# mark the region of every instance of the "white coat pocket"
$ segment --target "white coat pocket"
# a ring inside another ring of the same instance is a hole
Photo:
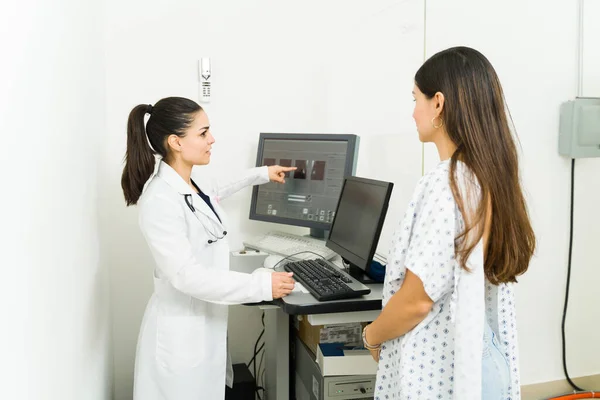
[[[205,337],[205,318],[202,316],[163,316],[159,315],[157,321],[156,352],[156,357],[158,364],[168,372],[175,374],[182,373],[201,364],[204,355]]]

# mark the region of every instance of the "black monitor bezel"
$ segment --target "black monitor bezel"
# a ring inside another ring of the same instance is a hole
[[[366,274],[370,276],[370,265],[377,248],[387,213],[394,184],[392,182],[388,182],[353,176],[346,178],[342,187],[335,214],[325,245],[329,248],[334,251],[353,266],[357,267]],[[362,258],[351,251],[343,247],[334,241],[331,240],[331,236],[334,231],[335,224],[338,217],[338,210],[346,185],[350,181],[367,184],[375,186],[386,187],[386,192],[384,202],[377,224],[374,238],[367,259]]]
[[[259,136],[256,163],[257,168],[262,165],[264,150],[264,142],[267,140],[300,140],[323,141],[334,141],[347,142],[346,162],[344,170],[344,178],[354,174],[356,167],[358,144],[358,136],[353,134],[332,134],[310,133],[273,133],[261,132]],[[277,216],[264,215],[256,213],[256,205],[259,187],[255,185],[252,191],[252,195],[250,207],[249,219],[267,222],[278,223],[288,225],[305,227],[327,231],[331,228],[332,223],[327,223],[316,221],[307,221],[296,219]]]

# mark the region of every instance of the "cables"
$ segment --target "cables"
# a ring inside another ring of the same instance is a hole
[[[326,260],[325,258],[317,253],[310,251],[301,251],[285,257],[278,261],[273,267],[274,270],[279,264],[285,260],[300,254],[308,253],[313,254],[317,256],[322,259]]]
[[[549,398],[548,400],[566,400],[585,399],[596,398],[600,398],[600,393],[596,393],[592,391],[593,392],[587,392],[568,394],[563,395],[556,397]]]
[[[266,351],[262,351],[258,368],[258,374],[256,378],[257,384],[257,390],[262,390],[264,394],[265,390],[264,378],[264,374],[266,370],[266,366],[263,370],[263,362]]]
[[[566,358],[566,334],[565,329],[570,287],[570,281],[572,262],[573,238],[574,212],[574,186],[575,164],[575,160],[574,157],[571,161],[571,176],[570,199],[570,216],[568,262],[566,285],[565,298],[561,327],[562,339],[562,354],[563,368],[566,379],[571,386],[575,391],[572,393],[549,398],[548,400],[572,400],[579,399],[600,398],[600,393],[596,393],[592,391],[586,391],[575,384],[571,379],[568,373]]]
[[[565,376],[569,384],[577,391],[584,391],[573,382],[568,374],[566,358],[566,338],[565,329],[569,295],[570,282],[572,258],[573,236],[574,206],[574,183],[575,161],[574,157],[571,161],[571,179],[570,202],[570,228],[569,239],[568,262],[566,285],[565,300],[563,312],[561,328],[562,336],[562,350],[563,368]]]
[[[589,391],[587,392],[576,385],[571,379],[568,373],[566,358],[566,338],[565,329],[569,295],[570,282],[572,259],[574,212],[574,186],[575,164],[575,159],[571,158],[571,178],[570,201],[570,225],[567,275],[564,307],[561,327],[562,339],[562,354],[563,368],[566,379],[571,386],[576,391],[572,394],[566,394],[558,397],[554,397],[548,400],[565,400],[591,398],[600,398],[600,394]],[[578,70],[577,93],[578,97],[582,95],[583,85],[583,45],[584,29],[583,25],[584,9],[584,4],[583,0],[579,0],[579,21],[578,25],[579,29],[578,48]]]
[[[266,367],[263,369],[263,364],[265,353],[265,341],[259,347],[259,344],[265,333],[265,321],[264,323],[265,314],[263,310],[261,319],[263,328],[255,343],[254,348],[253,356],[248,365],[248,369],[252,363],[253,371],[253,375],[255,380],[256,394],[260,400],[263,400],[259,391],[265,392],[265,379]],[[273,267],[273,270],[283,261],[299,254],[310,253],[324,259],[321,255],[311,251],[301,251],[303,252],[298,252],[283,258],[276,263]],[[260,361],[257,360],[260,353]]]
[[[265,333],[265,321],[264,323],[265,314],[263,310],[261,319],[262,325],[262,330],[257,339],[255,343],[254,348],[253,356],[249,363],[247,364],[249,369],[251,364],[253,364],[253,375],[255,382],[255,388],[256,394],[260,400],[262,400],[259,390],[265,391],[264,385],[259,385],[260,381],[258,374],[260,374],[260,369],[262,366],[262,360],[264,356],[265,351],[264,350],[265,344],[264,340],[260,348],[258,345],[261,339]],[[261,360],[258,369],[257,373],[257,356],[262,352]]]

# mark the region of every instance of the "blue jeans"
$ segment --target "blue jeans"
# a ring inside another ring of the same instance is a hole
[[[508,388],[510,385],[510,366],[501,349],[497,336],[493,331],[487,320],[484,324],[484,334],[482,364],[482,400],[506,400],[508,396]]]

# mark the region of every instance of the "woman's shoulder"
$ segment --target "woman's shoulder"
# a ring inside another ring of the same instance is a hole
[[[420,207],[424,207],[427,203],[444,204],[448,205],[456,204],[455,191],[453,190],[450,176],[451,172],[450,160],[441,161],[441,162],[421,177],[415,190],[413,195],[411,204]],[[455,188],[463,200],[468,199],[470,203],[477,200],[480,195],[480,187],[477,179],[475,175],[467,165],[461,161],[457,161],[454,171],[454,178]]]
[[[433,168],[424,174],[420,179],[417,185],[416,192],[417,195],[425,195],[449,189],[450,188],[449,171],[449,161],[442,161]]]
[[[163,205],[167,203],[176,203],[179,195],[174,189],[170,187],[168,183],[162,179],[159,175],[154,175],[146,185],[138,203],[141,210],[152,208],[152,206]]]
[[[443,190],[450,189],[451,185],[450,173],[451,173],[451,160],[446,160],[441,162],[421,177],[418,187],[421,191],[428,189],[431,190]],[[455,182],[457,185],[458,190],[465,190],[467,187],[479,190],[480,186],[477,178],[470,168],[463,161],[457,161],[454,173]]]

